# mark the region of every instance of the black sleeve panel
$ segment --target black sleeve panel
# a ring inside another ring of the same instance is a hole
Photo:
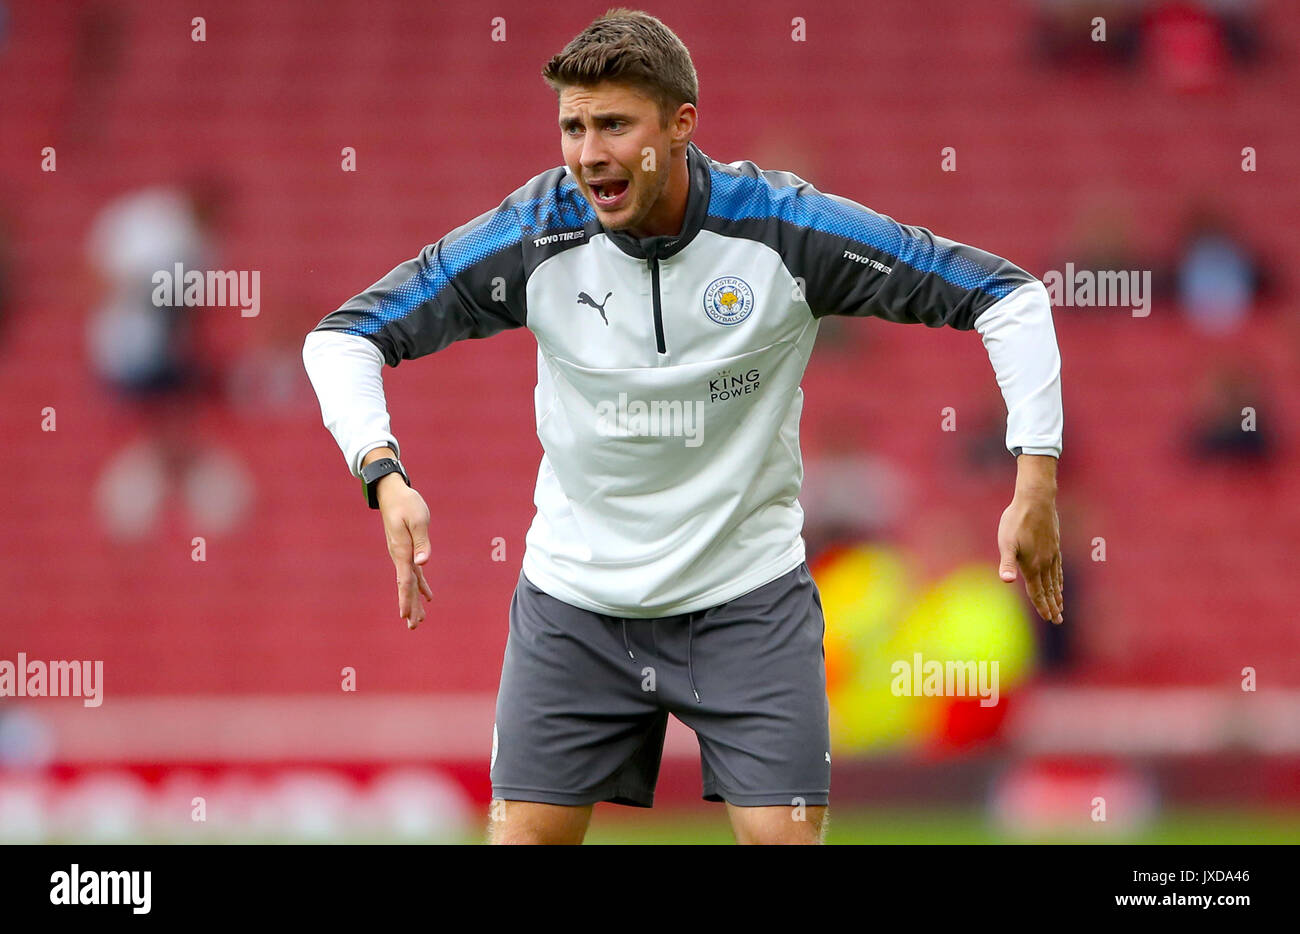
[[[538,176],[506,198],[501,205],[448,233],[321,320],[315,330],[337,330],[366,337],[377,345],[389,366],[442,350],[455,341],[482,338],[526,324],[526,276],[524,258],[524,238],[533,235],[538,203],[556,197],[564,170],[554,169]]]
[[[814,315],[872,316],[895,322],[971,330],[977,317],[994,303],[1034,278],[1022,269],[993,254],[937,236],[925,228],[904,225],[848,199],[823,193],[792,173],[762,170],[744,161],[735,166],[715,166],[724,178],[715,181],[715,194],[707,225],[718,231],[765,241],[780,253],[790,272],[803,283],[804,295]]]

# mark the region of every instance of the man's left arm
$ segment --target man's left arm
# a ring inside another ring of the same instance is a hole
[[[1063,623],[1063,577],[1058,518],[1055,504],[1057,465],[1062,446],[1063,409],[1061,400],[1060,357],[1051,317],[1050,301],[1044,286],[1036,280],[1017,289],[979,315],[974,325],[981,337],[993,367],[1008,410],[1006,445],[1017,457],[1017,477],[1013,500],[1000,517],[997,539],[1000,555],[999,576],[1008,583],[1016,580],[1018,567],[1023,573],[1027,592],[1042,619]]]

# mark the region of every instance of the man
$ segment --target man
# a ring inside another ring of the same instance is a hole
[[[544,67],[543,78],[557,91],[564,166],[538,175],[491,211],[450,233],[321,321],[305,342],[304,357],[328,426],[382,515],[398,578],[400,614],[414,629],[433,594],[423,571],[430,554],[427,507],[400,467],[383,397],[380,370],[465,340],[525,325],[538,339],[537,431],[544,450],[519,584],[513,598],[493,739],[493,842],[581,842],[596,800],[651,806],[669,712],[695,730],[700,742],[706,799],[725,801],[739,842],[821,843],[829,788],[830,759],[820,599],[804,562],[798,435],[802,376],[822,316],[840,314],[979,330],[1009,408],[1008,447],[1019,457],[1016,493],[997,530],[1003,580],[1014,580],[1018,563],[1039,614],[1061,622],[1061,574],[1054,492],[1062,425],[1059,361],[1045,287],[1005,260],[897,223],[785,173],[713,161],[695,146],[697,81],[688,51],[665,25],[645,13],[617,9],[595,21]]]

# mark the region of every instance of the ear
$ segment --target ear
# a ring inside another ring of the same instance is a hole
[[[674,147],[679,146],[684,146],[689,143],[696,129],[698,115],[696,107],[690,103],[683,103],[677,110],[672,122],[672,135]]]

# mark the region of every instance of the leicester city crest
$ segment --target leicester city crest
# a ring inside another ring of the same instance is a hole
[[[749,285],[740,278],[729,276],[725,276],[714,280],[707,288],[704,295],[704,308],[708,316],[718,324],[726,326],[734,325],[744,321],[752,312],[754,305],[754,295]]]

